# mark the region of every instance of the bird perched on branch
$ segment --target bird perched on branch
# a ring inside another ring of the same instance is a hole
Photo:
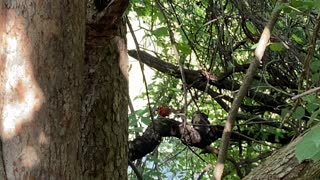
[[[172,113],[173,113],[174,110],[170,108],[167,106],[160,106],[158,109],[158,115],[161,117],[167,117]]]
[[[159,116],[162,117],[167,117],[172,114],[179,115],[177,116],[181,115],[181,110],[177,110],[173,108],[169,107],[165,105],[161,105],[163,106],[159,106],[156,111],[157,111]]]

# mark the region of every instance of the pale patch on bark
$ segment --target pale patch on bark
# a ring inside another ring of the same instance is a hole
[[[33,71],[30,64],[31,53],[30,53],[28,40],[25,35],[24,28],[19,26],[19,20],[16,15],[11,14],[12,17],[16,16],[13,21],[7,20],[7,32],[4,37],[4,46],[3,48],[5,53],[4,69],[4,73],[2,76],[4,84],[2,88],[4,93],[2,115],[2,137],[6,139],[14,136],[18,134],[23,123],[31,121],[35,112],[39,110],[44,100],[43,94],[33,76]]]
[[[31,168],[36,165],[40,162],[40,160],[35,149],[34,148],[30,146],[26,146],[23,150],[18,160],[19,161],[21,162],[16,165],[19,166],[18,164],[21,164],[19,165],[23,167],[22,168],[26,167],[27,168]]]
[[[38,138],[39,144],[43,144],[48,145],[50,143],[49,138],[44,132],[41,132],[39,136],[39,140]]]
[[[129,77],[128,70],[128,66],[129,68],[128,61],[128,56],[126,44],[125,39],[122,38],[118,36],[116,36],[115,39],[117,45],[119,50],[119,66],[121,70],[122,73],[128,82],[128,75]]]
[[[258,61],[259,60],[261,64],[262,62],[262,58],[264,54],[266,48],[271,35],[270,29],[266,28],[265,27],[264,32],[263,32],[257,47],[255,51],[255,55]]]

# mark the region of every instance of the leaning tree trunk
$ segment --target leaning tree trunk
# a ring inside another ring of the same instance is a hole
[[[261,164],[245,177],[244,180],[279,180],[277,179],[286,180],[297,179],[304,180],[308,180],[319,179],[320,175],[320,161],[305,160],[305,161],[299,163],[295,155],[295,147],[302,139],[302,137],[298,137],[292,142],[286,146],[282,148],[275,153],[268,157],[266,161]]]
[[[86,1],[73,1],[57,0],[51,1],[29,0],[0,0],[0,108],[1,136],[2,144],[0,158],[0,179],[126,179],[127,155],[127,87],[126,73],[121,72],[119,61],[125,59],[125,41],[123,32],[115,31],[112,37],[99,39],[93,36],[86,36]],[[123,24],[118,24],[117,29],[124,29]]]

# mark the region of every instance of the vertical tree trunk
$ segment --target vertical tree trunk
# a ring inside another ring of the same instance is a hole
[[[81,131],[82,135],[81,142],[81,154],[83,163],[82,171],[85,179],[127,179],[127,151],[128,121],[127,117],[128,111],[128,83],[127,66],[126,31],[125,22],[120,19],[113,25],[108,18],[98,23],[87,24],[86,35],[86,45],[84,94],[85,94],[84,101],[83,112],[81,120]]]
[[[47,179],[51,177],[55,179],[71,179],[80,174],[79,159],[76,152],[79,145],[80,130],[79,122],[81,111],[82,75],[84,54],[85,26],[85,1],[63,1],[14,0],[3,2],[1,12],[1,30],[2,44],[5,48],[1,54],[1,127],[1,132],[3,144],[3,156],[6,176],[9,179]]]
[[[123,32],[124,24],[119,24],[114,34],[108,38],[98,38],[86,34],[86,1],[76,1],[56,0],[52,1],[40,0],[0,0],[0,110],[2,150],[0,155],[0,179],[126,179],[127,157],[127,85],[126,74],[121,71],[120,62],[126,59],[125,41]]]

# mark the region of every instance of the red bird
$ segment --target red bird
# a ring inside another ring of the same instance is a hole
[[[167,106],[161,106],[158,108],[158,112],[159,116],[164,117],[166,117],[170,115],[173,111],[172,109]]]

